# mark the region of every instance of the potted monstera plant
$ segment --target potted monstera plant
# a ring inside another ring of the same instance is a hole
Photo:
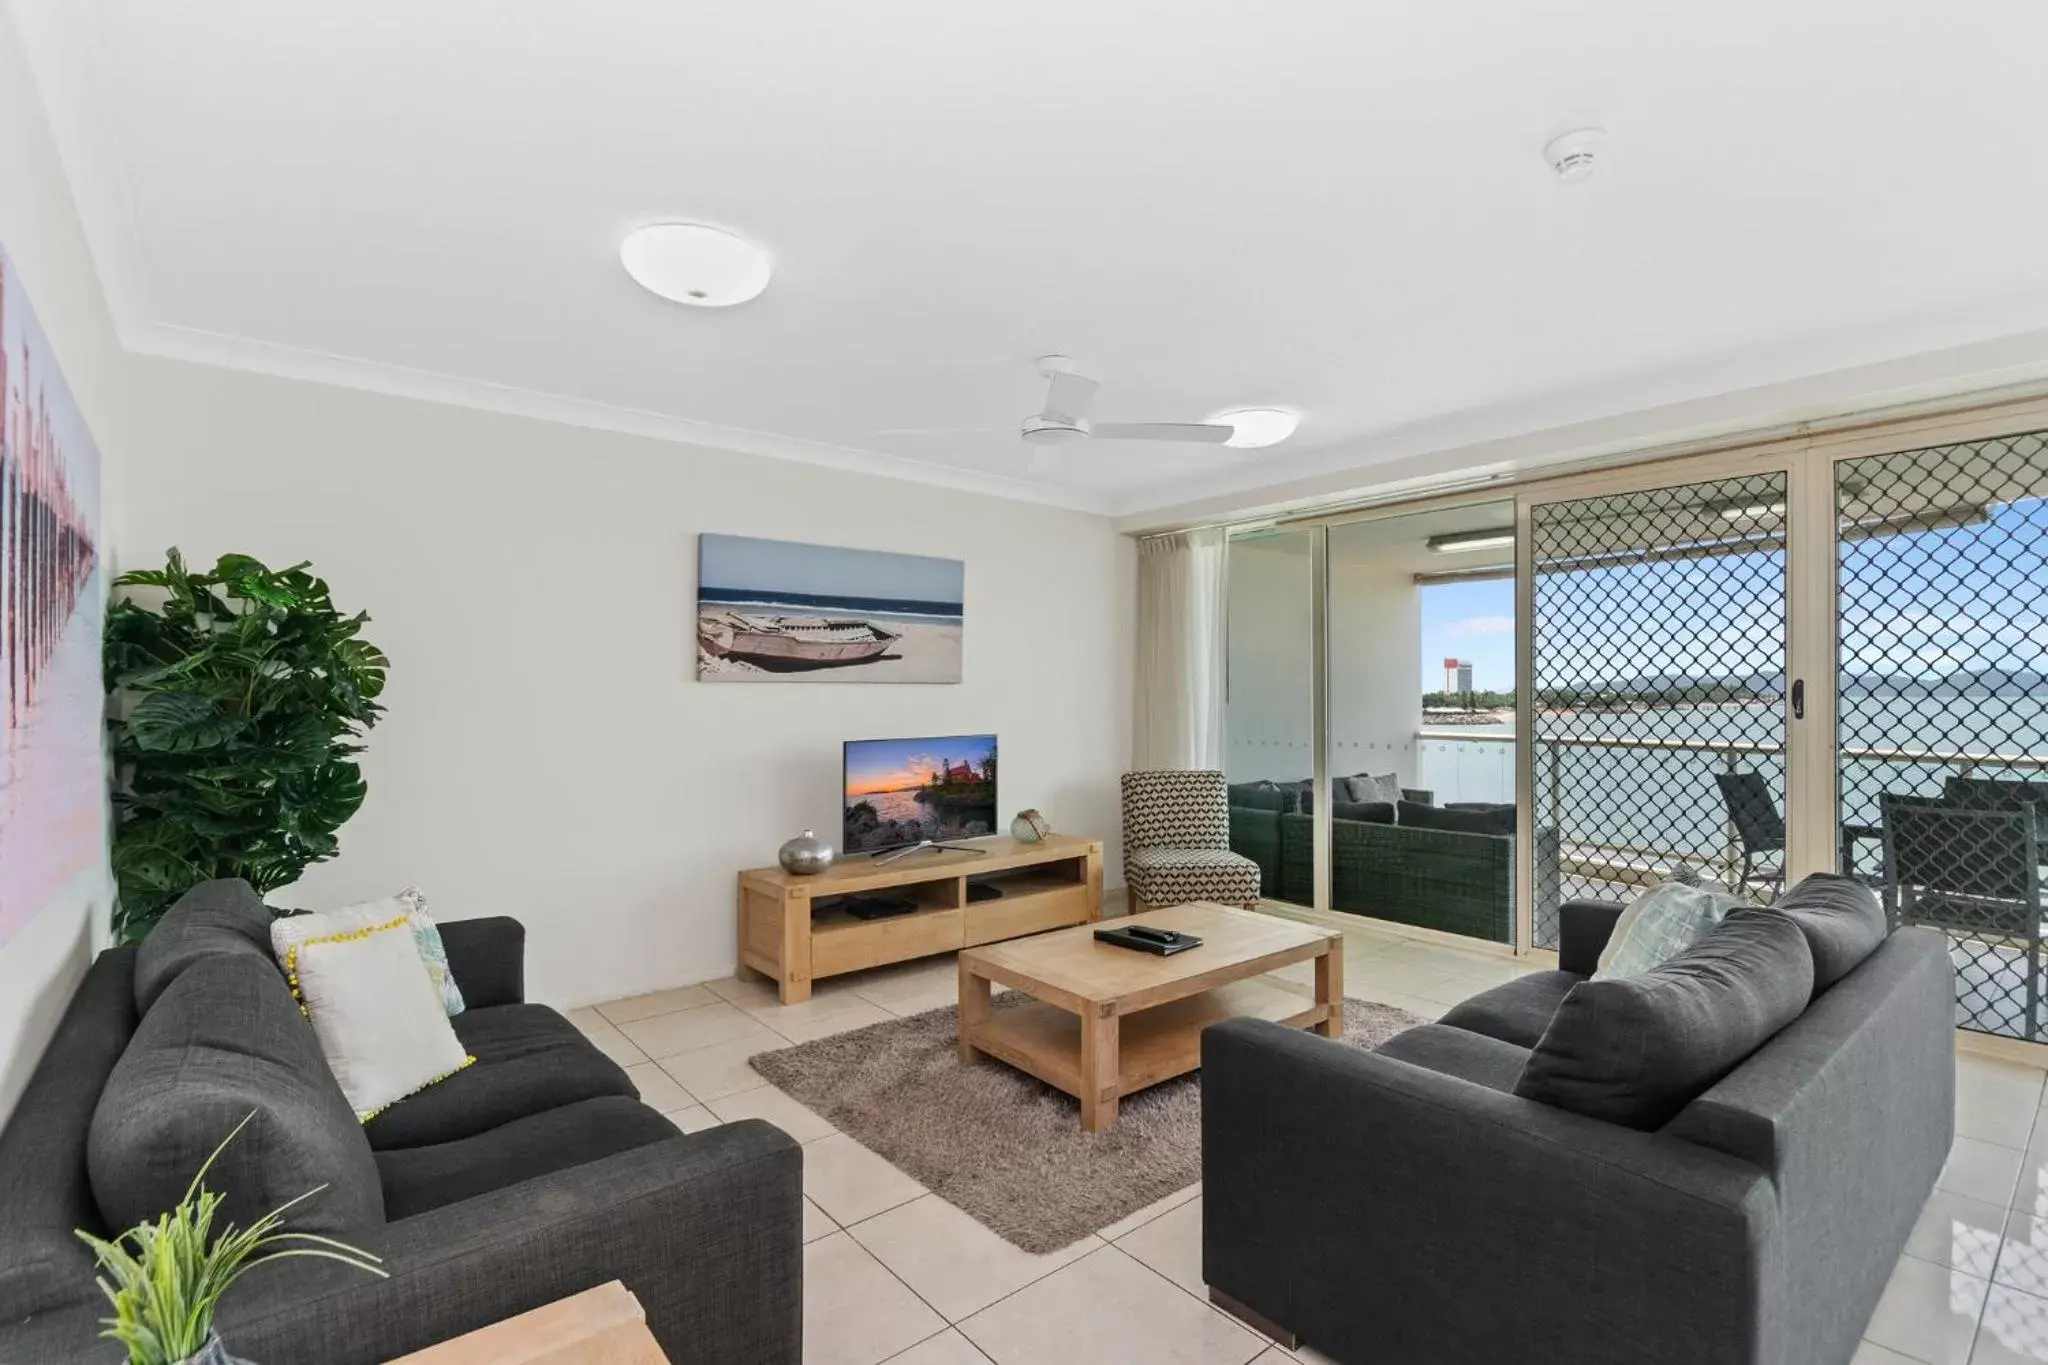
[[[277,571],[244,554],[225,555],[208,571],[193,570],[173,548],[164,569],[129,572],[115,581],[127,596],[112,605],[106,621],[104,659],[115,772],[112,862],[119,893],[114,925],[126,941],[140,940],[175,899],[202,880],[243,877],[261,894],[289,884],[309,865],[333,857],[338,847],[336,832],[361,806],[366,787],[353,758],[377,716],[389,660],[360,634],[370,618],[336,610],[326,583],[301,564]]]
[[[216,1227],[224,1195],[204,1187],[205,1176],[219,1156],[249,1122],[253,1114],[243,1119],[204,1162],[176,1207],[107,1241],[80,1230],[77,1235],[92,1249],[103,1274],[98,1283],[114,1309],[101,1334],[126,1348],[130,1365],[247,1365],[229,1354],[214,1330],[214,1312],[222,1296],[244,1273],[281,1258],[309,1256],[335,1260],[383,1278],[378,1258],[339,1241],[319,1235],[285,1230],[285,1213],[324,1189],[318,1186],[256,1220],[248,1229],[229,1224]]]

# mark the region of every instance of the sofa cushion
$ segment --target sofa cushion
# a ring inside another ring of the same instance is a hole
[[[1516,831],[1515,808],[1511,805],[1460,809],[1455,807],[1435,806],[1403,799],[1398,805],[1398,824],[1461,833],[1511,837]]]
[[[1824,992],[1862,963],[1888,937],[1889,925],[1877,893],[1855,879],[1831,874],[1814,874],[1803,879],[1770,907],[1792,919],[1805,936],[1814,961],[1814,994]]]
[[[1804,1011],[1813,991],[1813,960],[1805,936],[1789,917],[1769,910],[1737,909],[1695,945],[1650,971],[1621,979],[1581,981],[1566,995],[1513,1090],[1518,1095],[1605,1121],[1645,1130],[1658,1128]]]
[[[1503,1093],[1512,1091],[1530,1056],[1529,1049],[1492,1037],[1439,1023],[1422,1025],[1400,1033],[1377,1049],[1378,1055],[1469,1081]]]
[[[1371,802],[1333,802],[1332,815],[1334,819],[1373,824],[1390,825],[1395,824],[1395,805],[1389,802],[1375,801]]]
[[[1228,789],[1228,803],[1233,808],[1278,811],[1285,809],[1288,803],[1286,794],[1272,781],[1258,781],[1231,785]]]
[[[375,1159],[382,1182],[387,1217],[393,1221],[679,1135],[679,1128],[651,1107],[623,1096],[605,1096],[530,1115],[453,1142],[379,1152]]]
[[[178,899],[140,945],[133,984],[138,1011],[146,1014],[165,989],[190,965],[207,957],[223,953],[257,957],[269,964],[271,957],[270,929],[273,913],[245,880],[223,879],[203,882]]]
[[[226,1195],[223,1218],[243,1225],[322,1184],[323,1192],[292,1210],[291,1225],[298,1231],[339,1232],[383,1222],[382,1194],[369,1143],[322,1056],[313,1031],[268,957],[224,952],[192,962],[177,976],[142,1020],[99,1098],[86,1145],[94,1197],[109,1226],[120,1230],[175,1206],[205,1160],[246,1117],[249,1125],[224,1150],[208,1176],[208,1187]]]
[[[1446,1012],[1438,1022],[1526,1048],[1533,1048],[1544,1033],[1568,992],[1583,979],[1579,975],[1561,971],[1532,972],[1477,994]]]
[[[1398,775],[1391,773],[1379,775],[1361,773],[1333,779],[1334,798],[1354,803],[1385,803],[1390,805],[1404,798]]]
[[[449,1021],[474,1063],[422,1091],[392,1105],[363,1124],[371,1148],[382,1150],[451,1142],[542,1111],[608,1095],[636,1097],[637,1092],[623,1070],[556,1011],[535,1003],[469,1009]]]

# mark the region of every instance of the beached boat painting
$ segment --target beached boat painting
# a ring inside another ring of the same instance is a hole
[[[964,563],[960,560],[706,533],[699,537],[698,677],[707,681],[850,681],[960,683],[964,616]]]

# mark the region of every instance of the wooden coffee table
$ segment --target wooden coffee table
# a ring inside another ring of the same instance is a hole
[[[1200,1067],[1200,1030],[1225,1018],[1256,1017],[1337,1037],[1342,1034],[1342,938],[1340,932],[1212,903],[1197,902],[1116,920],[1110,926],[1141,924],[1193,933],[1204,941],[1195,949],[1163,957],[1097,942],[1094,924],[965,950],[959,954],[959,1050],[964,1062],[986,1053],[1080,1099],[1083,1130],[1097,1133],[1115,1127],[1120,1098]],[[1316,963],[1314,1001],[1253,977],[1311,958]],[[1012,987],[1034,998],[1030,1003],[991,1012],[991,983]]]

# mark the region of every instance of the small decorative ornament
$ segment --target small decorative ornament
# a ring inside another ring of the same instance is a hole
[[[822,873],[832,865],[836,856],[833,846],[815,835],[814,831],[807,829],[800,835],[785,842],[779,850],[779,861],[782,868],[791,875],[808,876]]]
[[[1026,809],[1015,815],[1011,825],[1011,833],[1020,843],[1033,844],[1040,842],[1052,832],[1049,822],[1036,809]]]

